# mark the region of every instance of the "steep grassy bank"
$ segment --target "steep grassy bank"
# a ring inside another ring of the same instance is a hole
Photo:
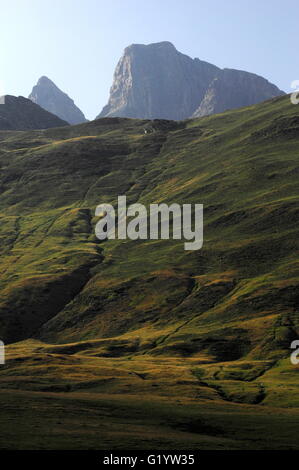
[[[74,424],[68,396],[79,403],[83,393],[93,411],[96,402],[113,395],[121,407],[135,402],[142,394],[160,403],[152,421],[157,425],[168,399],[172,404],[166,415],[175,422],[168,441],[160,438],[165,448],[175,447],[185,433],[183,443],[198,443],[205,448],[247,448],[296,447],[291,437],[298,404],[295,389],[298,384],[298,369],[289,362],[290,344],[299,334],[298,295],[298,173],[299,113],[286,96],[258,105],[205,118],[182,122],[103,119],[82,125],[41,131],[0,133],[1,194],[0,199],[1,274],[0,287],[0,337],[7,343],[21,342],[8,348],[9,362],[0,370],[1,388],[16,397],[22,392],[28,401],[25,422],[34,398],[41,417],[38,426],[42,426],[43,401],[47,396],[54,408],[63,402],[70,413],[68,422],[55,427],[59,436],[68,432]],[[139,202],[145,205],[155,202],[204,203],[204,247],[198,251],[185,251],[183,240],[120,240],[99,242],[94,235],[96,205],[103,202],[116,204],[117,195],[127,194],[128,204]],[[123,424],[128,423],[130,412],[135,416],[126,443],[134,441],[139,429],[134,420],[144,412],[136,405],[133,411],[123,412]],[[184,419],[191,419],[183,431],[174,405],[180,398]],[[82,448],[97,446],[90,429],[80,442]],[[51,447],[51,437],[41,443],[38,437],[33,446]],[[108,427],[111,410],[107,404],[108,411],[99,415]],[[72,437],[61,440],[58,436],[55,445],[71,445]],[[251,434],[257,419],[261,433],[256,438]],[[29,447],[24,434],[21,430],[19,445]],[[203,429],[197,424],[201,413],[205,413]],[[221,430],[212,427],[214,419],[221,424]],[[145,438],[145,446],[157,441]],[[14,406],[8,405],[7,420]],[[37,343],[23,341],[31,338],[41,341]],[[236,419],[231,428],[232,410]],[[127,395],[122,404],[120,393]],[[121,440],[117,436],[113,448]]]

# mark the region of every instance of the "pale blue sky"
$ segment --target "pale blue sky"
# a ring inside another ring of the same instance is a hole
[[[262,75],[285,91],[290,91],[290,83],[299,78],[298,37],[299,25],[299,2],[294,0],[146,0],[0,0],[1,11],[0,42],[0,79],[4,81],[6,94],[29,96],[32,87],[41,75],[46,75],[71,96],[89,119],[94,118],[106,104],[115,66],[125,47],[133,43],[149,43],[167,40],[172,42],[178,50],[193,57],[198,57],[219,66],[246,70]]]

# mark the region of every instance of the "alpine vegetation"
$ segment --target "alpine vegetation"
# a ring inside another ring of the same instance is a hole
[[[173,239],[184,239],[189,241],[184,243],[184,250],[198,250],[202,248],[203,244],[203,204],[194,204],[194,210],[192,210],[192,204],[184,204],[172,203],[170,206],[164,203],[158,204],[154,203],[149,205],[149,217],[147,208],[142,204],[138,203],[132,204],[127,207],[126,196],[118,196],[117,216],[113,206],[105,203],[101,204],[96,207],[95,215],[102,218],[97,223],[95,229],[96,236],[99,240],[112,239],[127,239],[136,240],[140,239],[145,240],[147,239],[156,240],[160,239],[167,240],[171,238],[171,233]],[[117,226],[117,235],[116,232],[116,224]]]

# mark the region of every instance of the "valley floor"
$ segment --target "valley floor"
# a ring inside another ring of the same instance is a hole
[[[298,368],[291,365],[289,359],[276,362],[264,361],[235,361],[228,363],[210,363],[207,357],[180,358],[176,357],[152,357],[148,355],[120,357],[97,357],[97,341],[67,345],[49,345],[38,341],[28,340],[7,347],[7,364],[1,367],[0,374],[1,418],[0,449],[83,449],[166,450],[188,449],[192,450],[275,449],[299,449],[297,434],[299,417],[298,388]]]

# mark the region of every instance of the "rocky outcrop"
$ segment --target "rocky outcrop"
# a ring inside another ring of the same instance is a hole
[[[197,58],[193,59],[177,51],[175,47],[169,42],[162,42],[148,45],[134,44],[126,48],[123,55],[117,65],[108,103],[97,117],[109,117],[113,116],[124,117],[153,119],[157,118],[178,120],[220,112],[225,110],[253,104],[285,93],[263,78],[251,73],[229,69],[223,70],[212,64],[202,61]]]
[[[74,102],[67,94],[63,92],[47,77],[43,76],[38,80],[37,85],[33,87],[31,94],[29,95],[29,99],[46,110],[56,115],[70,124],[79,124],[87,121],[81,110],[76,106]]]
[[[218,67],[198,59],[193,59],[177,51],[175,47],[169,42],[162,42],[148,45],[134,44],[126,48],[123,55],[118,64],[115,71],[113,84],[111,88],[109,101],[98,117],[113,116],[123,117],[172,119],[178,120],[190,117],[194,112],[203,98],[209,84],[219,71]]]
[[[285,93],[262,77],[248,72],[231,69],[223,69],[218,76],[214,78],[208,88],[200,105],[193,115],[193,117],[199,117],[222,112],[227,110],[255,104],[280,95]]]
[[[39,129],[43,129],[64,126],[68,126],[67,122],[52,114],[26,98],[7,95],[2,97],[0,107],[0,130],[18,130]]]

